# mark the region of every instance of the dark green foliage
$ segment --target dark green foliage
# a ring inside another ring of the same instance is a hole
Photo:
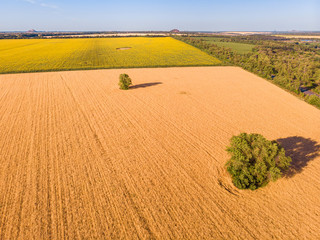
[[[308,102],[311,104],[320,108],[320,97],[319,97],[315,95],[312,95],[308,97]]]
[[[120,89],[124,90],[128,90],[130,85],[132,85],[132,82],[130,77],[126,74],[120,74],[119,78],[119,82],[118,84],[120,88]]]
[[[231,145],[226,149],[231,155],[231,159],[226,163],[227,171],[231,174],[234,185],[240,189],[249,189],[253,190],[266,185],[270,180],[275,181],[281,177],[283,172],[289,168],[291,162],[291,158],[285,156],[285,150],[275,141],[269,141],[259,134],[252,134],[242,133],[238,136],[233,136],[231,139]]]

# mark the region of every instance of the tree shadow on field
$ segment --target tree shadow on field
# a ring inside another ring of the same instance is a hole
[[[131,89],[144,88],[157,85],[162,84],[162,82],[152,82],[150,83],[146,83],[134,85],[129,88]]]
[[[277,142],[281,144],[281,146],[285,149],[286,153],[286,155],[291,157],[292,158],[291,167],[285,172],[284,176],[290,178],[288,177],[292,177],[297,174],[302,172],[304,167],[306,167],[310,161],[314,160],[316,157],[320,156],[320,144],[313,140],[309,138],[304,138],[300,136],[292,136],[292,137],[277,139]]]

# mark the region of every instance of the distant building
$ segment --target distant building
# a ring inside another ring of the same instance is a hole
[[[38,32],[34,29],[30,29],[32,30],[28,30],[27,33],[34,33]]]
[[[173,33],[180,33],[180,31],[178,29],[174,29],[169,32]]]

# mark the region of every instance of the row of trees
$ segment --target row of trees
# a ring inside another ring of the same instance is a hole
[[[286,89],[302,96],[301,87],[311,89],[316,93],[320,93],[320,44],[301,43],[284,41],[279,39],[274,39],[269,36],[265,37],[261,36],[234,37],[221,38],[221,41],[237,42],[255,44],[251,53],[245,54],[240,54],[229,48],[218,46],[216,44],[205,41],[205,38],[202,39],[189,37],[177,37],[178,39],[201,49],[225,62],[223,63],[239,66],[264,78],[271,80],[276,84]],[[320,99],[315,101],[313,96],[312,104],[320,108]],[[308,97],[304,97],[308,100]]]

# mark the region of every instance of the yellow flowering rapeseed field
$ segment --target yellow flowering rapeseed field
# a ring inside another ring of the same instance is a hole
[[[169,37],[159,37],[155,38],[139,37],[133,37],[129,38],[98,38],[76,39],[37,39],[15,40],[0,40],[0,73],[36,72],[41,71],[73,70],[80,69],[122,68],[145,67],[193,66],[205,66],[220,65],[221,62],[196,48]]]

